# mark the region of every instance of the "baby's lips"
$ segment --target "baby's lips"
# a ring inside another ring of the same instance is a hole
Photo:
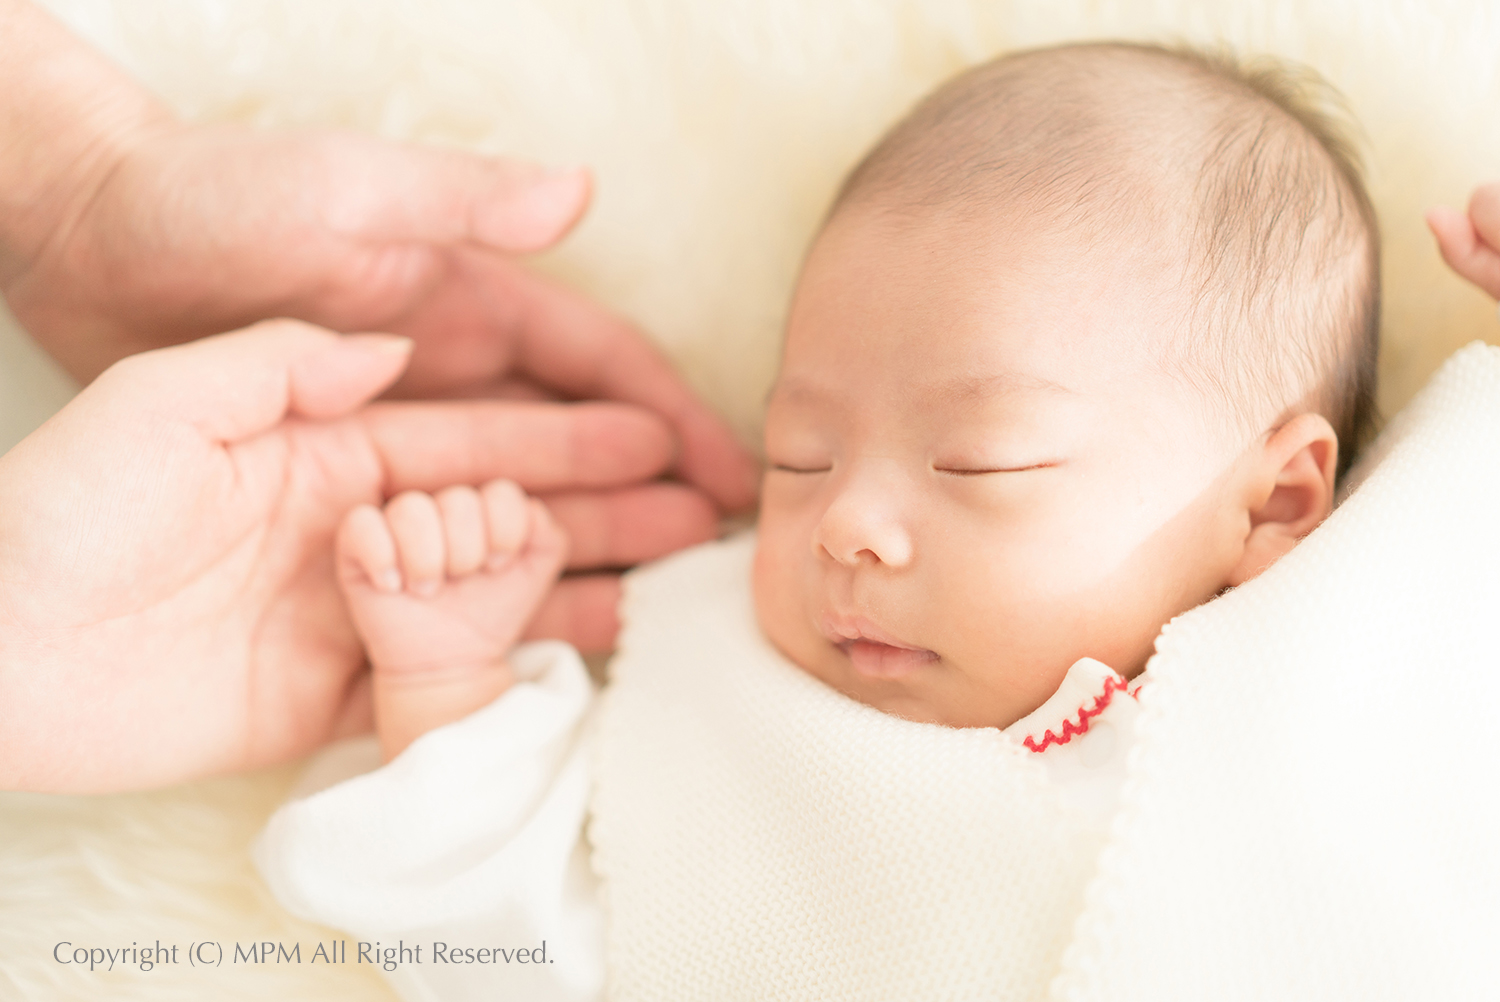
[[[820,620],[820,629],[828,640],[842,647],[847,642],[868,642],[900,650],[932,652],[903,640],[886,631],[865,617],[825,613]]]
[[[841,645],[856,672],[867,677],[888,679],[902,677],[914,673],[938,660],[938,655],[930,650],[898,647],[862,639],[849,641]]]

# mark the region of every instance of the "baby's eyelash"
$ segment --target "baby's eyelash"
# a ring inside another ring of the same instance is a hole
[[[780,472],[796,473],[800,474],[828,472],[832,467],[827,466],[811,468],[803,468],[795,467],[783,464],[771,464],[770,470]]]
[[[1055,462],[1045,462],[1017,467],[1003,467],[976,469],[959,468],[933,467],[936,472],[946,473],[957,476],[975,476],[985,474],[1016,473],[1048,468],[1059,465]]]

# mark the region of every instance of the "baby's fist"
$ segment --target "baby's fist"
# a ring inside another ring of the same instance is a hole
[[[496,480],[478,489],[454,485],[434,495],[411,490],[396,496],[382,510],[365,504],[347,514],[337,541],[340,576],[355,621],[376,671],[427,670],[456,662],[499,659],[511,648],[562,566],[567,541],[543,505],[509,481]]]
[[[1456,272],[1496,298],[1500,300],[1500,181],[1478,187],[1471,198],[1467,215],[1445,206],[1435,207],[1427,213],[1426,219],[1437,239],[1442,256]]]
[[[563,566],[567,540],[544,506],[509,481],[496,480],[478,489],[456,485],[433,495],[412,490],[396,496],[381,509],[365,504],[348,513],[340,528],[336,544],[339,579],[372,666],[378,731],[388,759],[422,733],[467,715],[502,694],[512,681],[505,659]]]

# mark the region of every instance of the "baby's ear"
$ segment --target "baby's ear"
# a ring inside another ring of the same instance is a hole
[[[1323,415],[1308,413],[1295,417],[1270,434],[1255,461],[1247,486],[1246,499],[1250,529],[1246,536],[1240,560],[1230,572],[1228,584],[1239,585],[1259,575],[1327,517],[1332,507],[1338,450],[1337,435]]]

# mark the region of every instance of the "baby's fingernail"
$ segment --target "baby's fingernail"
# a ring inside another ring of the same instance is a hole
[[[485,563],[486,569],[492,571],[500,570],[509,564],[514,559],[514,554],[506,552],[504,553],[494,553],[489,556]]]
[[[414,581],[412,587],[413,592],[417,595],[424,598],[429,598],[437,594],[441,586],[441,582],[436,579],[425,579],[418,581]]]
[[[378,590],[388,593],[399,593],[402,588],[402,579],[399,571],[392,568],[388,568],[377,575],[374,582]]]

